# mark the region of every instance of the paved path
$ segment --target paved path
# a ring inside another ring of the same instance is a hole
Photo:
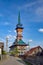
[[[20,58],[14,57],[10,57],[6,60],[4,60],[0,62],[0,65],[26,65],[25,62],[23,62]]]

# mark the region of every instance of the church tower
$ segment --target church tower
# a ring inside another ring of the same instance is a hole
[[[26,51],[26,47],[28,46],[22,39],[23,35],[22,37],[23,28],[24,30],[22,23],[21,25],[20,16],[20,11],[18,17],[18,22],[16,26],[16,34],[17,32],[16,38],[12,46],[10,46],[10,49],[11,51],[15,49],[16,47],[18,49],[19,53],[17,54],[21,55],[25,55],[24,54]]]
[[[23,36],[22,35],[23,28],[21,23],[20,20],[20,13],[19,11],[18,20],[18,24],[16,26],[17,37],[16,35],[17,39],[17,41],[21,40]]]

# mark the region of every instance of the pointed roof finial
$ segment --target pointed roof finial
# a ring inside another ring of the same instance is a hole
[[[18,19],[18,24],[20,24],[20,12],[19,10]]]

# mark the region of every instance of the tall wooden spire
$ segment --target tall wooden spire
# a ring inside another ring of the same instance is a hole
[[[19,10],[18,19],[18,24],[16,26],[16,30],[19,29],[23,29],[20,19],[20,12]]]
[[[18,24],[20,24],[20,12],[19,10],[18,19]]]

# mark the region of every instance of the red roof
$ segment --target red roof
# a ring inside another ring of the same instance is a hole
[[[39,46],[38,46],[36,47],[35,47],[26,52],[25,55],[30,54],[38,48],[39,48],[43,49]]]

